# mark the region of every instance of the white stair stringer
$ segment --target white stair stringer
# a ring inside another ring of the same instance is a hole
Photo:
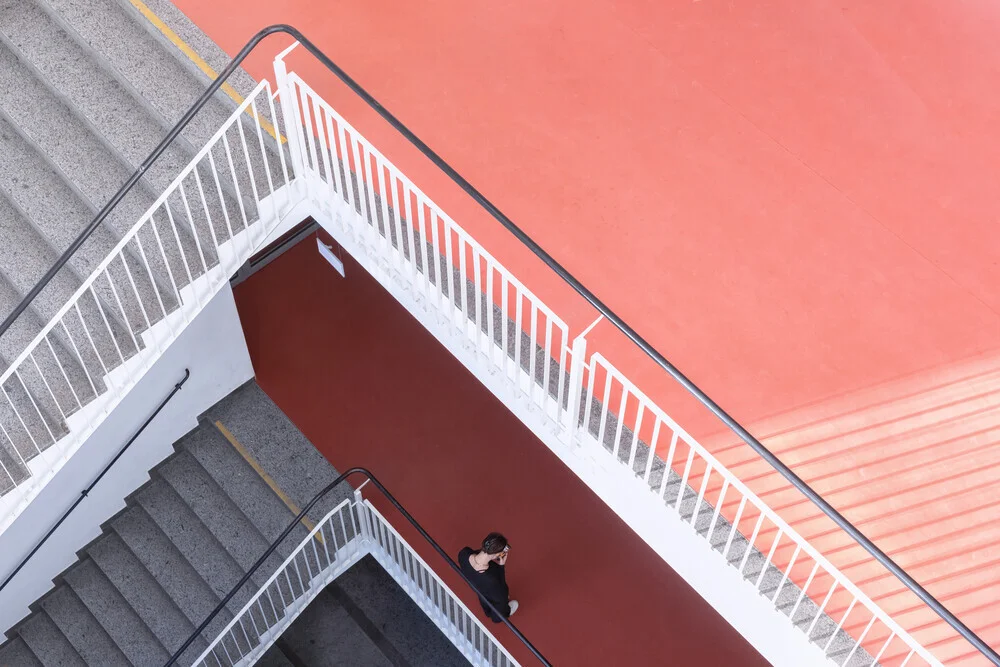
[[[247,259],[273,238],[275,231],[283,229],[298,212],[293,201],[296,190],[294,183],[278,190],[272,195],[261,201],[260,209],[264,217],[253,222],[218,247],[219,262],[179,289],[180,303],[172,312],[139,334],[144,348],[110,370],[102,379],[105,391],[66,418],[67,434],[27,463],[31,476],[0,499],[0,533],[10,525],[101,424],[104,418],[114,410],[131,388],[138,384],[167,348],[178,337]]]
[[[455,335],[453,323],[440,316],[440,311],[420,304],[440,296],[424,292],[420,281],[409,282],[406,270],[393,270],[348,227],[336,221],[359,216],[337,200],[329,200],[333,210],[316,210],[313,216],[361,266],[388,291],[554,453],[661,557],[672,567],[767,659],[773,664],[794,667],[829,664],[821,650],[815,645],[765,598],[746,582],[736,569],[727,565],[726,560],[673,511],[646,489],[595,442],[592,447],[570,447],[557,421],[555,403],[551,400],[547,411],[524,398],[533,382],[529,374],[512,364],[506,375],[485,358],[484,352],[496,358],[504,356],[504,351],[484,340],[478,348],[469,344],[469,336]],[[445,298],[443,304],[460,321],[463,313]],[[475,334],[475,324],[468,322],[468,330]]]
[[[242,609],[193,663],[193,667],[216,667],[223,659],[236,667],[247,667],[256,663],[320,593],[328,585],[369,554],[386,571],[438,628],[475,667],[521,667],[496,638],[407,542],[363,494],[361,488],[321,519]]]

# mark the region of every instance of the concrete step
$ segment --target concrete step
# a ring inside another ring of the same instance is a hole
[[[155,578],[115,532],[106,534],[87,549],[87,553],[167,651],[173,654],[196,628]],[[207,642],[200,638],[186,651],[185,656],[193,661],[207,646]]]
[[[268,543],[272,543],[296,516],[243,457],[223,436],[213,424],[203,423],[200,427],[186,437],[183,442],[183,448],[193,456],[261,534]],[[309,532],[300,524],[282,543],[279,553],[285,558]]]
[[[68,247],[89,223],[96,213],[73,191],[59,173],[54,170],[15,127],[0,119],[0,134],[4,139],[5,149],[0,157],[0,194],[29,221],[57,255]],[[132,253],[126,252],[108,267],[110,277],[127,310],[126,315],[136,331],[145,329],[144,318],[148,314],[141,309],[140,303],[152,306],[156,301],[150,276]],[[108,227],[102,225],[74,255],[69,265],[77,276],[87,277],[114,251],[119,239]],[[102,279],[97,286],[105,300],[111,303],[116,296]],[[150,318],[154,322],[162,316],[148,308]]]
[[[192,625],[196,627],[208,616],[218,603],[220,599],[194,567],[140,505],[133,505],[113,520],[111,527],[163,589]],[[233,616],[227,609],[211,623],[203,634],[205,640],[210,641],[220,634]]]
[[[296,505],[303,507],[320,491],[337,477],[338,473],[333,467],[280,409],[267,396],[255,382],[241,387],[220,402],[206,413],[205,418],[210,422],[220,421],[265,470]],[[346,483],[322,500],[309,515],[318,521],[343,500],[351,496],[354,490]]]
[[[115,102],[128,103],[134,111],[136,104],[120,86],[95,70],[80,47],[75,47],[57,25],[34,4],[5,1],[12,6],[0,12],[0,83],[15,94],[5,96],[0,105],[9,118],[62,173],[69,174],[75,186],[98,208],[108,202],[164,134],[159,128],[150,140],[135,139],[141,146],[130,148],[133,153],[146,149],[136,160],[123,150],[123,142],[105,134],[124,119],[141,123],[138,127],[150,129],[151,122],[119,115]],[[140,185],[121,201],[107,221],[120,236],[133,227],[189,159],[175,150],[169,153],[173,160],[160,161],[140,180]],[[197,251],[189,232],[179,225],[178,233],[179,243],[171,241],[166,221],[162,219],[160,229],[166,256],[180,285],[186,283],[179,247],[190,254]],[[71,96],[79,83],[60,69],[60,57],[77,66],[68,70],[79,78],[94,74],[100,92],[112,96],[103,100],[92,91],[88,92],[89,106],[80,106],[81,100]],[[149,232],[141,237],[149,255],[155,255],[155,239]],[[69,92],[59,88],[59,82],[72,86]],[[64,51],[50,53],[49,49],[58,48]]]
[[[42,600],[41,606],[84,661],[90,665],[104,665],[108,667],[129,667],[130,663],[101,625],[67,584],[61,584]]]
[[[135,665],[157,665],[165,663],[169,658],[169,653],[116,587],[105,575],[92,559],[86,558],[64,574],[65,580],[127,658]]]
[[[44,667],[86,667],[86,663],[45,611],[33,615],[17,628],[17,633]]]
[[[189,563],[219,600],[227,594],[244,574],[239,564],[171,486],[159,476],[154,476],[151,482],[136,495],[136,500]],[[231,600],[230,612],[238,612],[250,599],[253,592],[246,587]]]
[[[43,665],[20,636],[15,638],[5,644],[0,650],[0,665],[15,667],[43,667]]]
[[[5,199],[0,198],[0,229],[4,242],[0,247],[0,268],[17,291],[26,295],[56,261],[58,255],[53,248],[29,221]],[[98,352],[108,364],[117,356],[130,357],[136,349],[135,341],[128,334],[122,320],[114,315],[120,310],[104,297],[103,290],[97,289],[78,301],[84,323],[74,313],[64,318],[71,335],[82,344],[89,348],[84,327],[88,328]],[[59,272],[35,300],[40,315],[48,322],[72,297],[81,283],[81,278],[70,269]],[[4,67],[2,49],[0,47],[0,71]],[[99,298],[95,302],[94,293]]]

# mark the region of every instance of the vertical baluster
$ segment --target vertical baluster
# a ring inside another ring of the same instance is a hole
[[[28,353],[28,357],[43,383],[47,391],[62,419],[66,420],[66,413],[61,406],[56,396],[51,388],[47,379],[41,370],[34,355],[34,349]],[[57,365],[60,363],[56,360]]]
[[[523,313],[522,296],[519,284],[515,286],[514,295],[516,300],[515,305],[515,327],[513,333],[515,337],[514,351],[515,373],[514,380],[518,393],[520,393],[521,374],[523,370],[521,358],[521,353],[522,341],[524,336],[523,329]]]
[[[139,306],[147,330],[151,328],[152,324],[142,300],[141,295],[138,290],[134,278],[124,255],[124,251],[120,251],[118,256],[124,266],[128,281]],[[156,342],[157,350],[162,353],[162,349],[159,346],[159,340],[154,337],[154,342]],[[107,274],[110,282],[110,274]],[[153,287],[155,292],[155,283]]]
[[[65,315],[59,322],[68,340],[69,340],[74,353],[94,393],[95,398],[100,396],[90,372],[85,363],[75,340],[70,334],[69,330],[65,323]],[[108,373],[95,347],[94,350],[105,374]],[[90,339],[89,330],[85,329],[88,339]],[[92,347],[94,342],[90,340]]]
[[[231,148],[229,144],[227,134],[222,134],[222,140],[223,146],[226,156],[230,174],[234,187],[237,202],[244,226],[244,231],[247,231],[248,238],[250,237],[249,228],[249,222],[242,196],[242,194],[232,154]]]
[[[447,281],[446,275],[450,275],[450,265],[449,263],[443,271],[441,267],[441,247],[439,237],[439,220],[437,214],[432,207],[430,213],[431,235],[432,249],[431,253],[434,266],[434,270],[436,286],[441,298],[437,300],[436,305],[440,307],[445,295],[445,285]],[[450,307],[447,312],[451,314],[452,310]]]
[[[544,356],[543,368],[542,389],[542,406],[543,410],[547,409],[548,402],[552,398],[550,389],[551,385],[552,340],[553,324],[551,312],[545,312],[545,319]]]
[[[623,435],[627,412],[630,393],[629,388],[623,380],[621,398],[617,415],[617,424],[613,438],[612,445],[612,453],[615,460],[618,461],[621,441]]]
[[[783,536],[783,530],[779,528],[773,541],[756,583],[755,588],[759,589],[768,568],[782,536]]]
[[[564,410],[563,406],[566,402],[566,390],[569,379],[569,372],[566,365],[568,348],[568,333],[563,324],[560,328],[561,335],[558,343],[560,352],[559,361],[559,376],[557,394],[557,412]],[[576,416],[575,408],[567,405],[567,411],[570,416]],[[562,422],[562,417],[560,414],[557,418],[560,424]]]
[[[194,278],[187,258],[187,254],[184,249],[181,243],[175,220],[168,200],[164,200],[164,208],[167,214],[167,218],[171,228],[184,268],[189,281],[189,285],[193,284]],[[196,291],[192,290],[195,295],[196,302],[200,307],[201,303]],[[178,299],[180,303],[179,294]]]
[[[680,506],[683,499],[683,495],[687,488],[687,483],[693,463],[695,452],[694,446],[685,440],[685,444],[687,444],[689,449],[689,454],[687,458],[682,478],[679,487],[677,497],[675,501],[675,507],[680,515],[681,508]]]
[[[806,633],[807,637],[811,642],[812,638],[812,632],[819,619],[824,615],[824,611],[826,606],[836,590],[838,583],[836,579],[833,579],[831,587],[829,590],[811,623]]]
[[[178,192],[181,198],[185,214],[189,222],[190,227],[204,272],[208,272],[209,267],[206,260],[189,203],[182,180],[178,185]]]
[[[423,276],[423,284],[425,297],[429,302],[430,298],[430,259],[427,247],[428,243],[428,239],[426,231],[426,226],[425,204],[422,197],[418,197],[417,203],[418,205],[417,212],[418,230],[420,242],[419,246]],[[425,308],[429,305],[425,301]]]
[[[855,607],[858,601],[856,597],[854,597],[841,619],[836,628],[830,636],[823,648],[824,655],[826,654],[838,634],[841,630],[845,622]]]
[[[724,504],[726,494],[729,487],[729,482],[728,478],[724,478],[722,487],[720,493],[706,537],[710,545],[714,534],[714,530]]]
[[[193,172],[199,196],[203,205],[203,209],[213,245],[220,266],[223,270],[223,274],[219,280],[227,282],[230,271],[234,271],[241,263],[238,256],[235,256],[235,266],[231,266],[228,270],[222,263],[222,254],[220,250],[220,244],[214,228],[214,222],[212,218],[203,186],[198,169],[194,169]]]
[[[268,102],[271,113],[271,117],[274,122],[275,138],[277,147],[285,185],[289,184],[290,180],[283,148],[282,147],[282,137],[274,104],[274,95],[268,94]],[[270,91],[269,83],[266,90]]]
[[[229,238],[233,244],[234,254],[236,249],[236,243],[234,230],[226,201],[217,167],[215,163],[214,156],[210,150],[207,155],[212,179],[216,187],[216,191],[219,201]],[[245,257],[249,258],[253,250],[253,242],[249,233],[246,236],[245,253]],[[281,152],[281,148],[279,144],[279,153]]]
[[[478,244],[469,244],[472,252],[474,290],[475,306],[474,314],[475,320],[475,336],[474,341],[476,345],[475,351],[477,355],[480,353],[480,346],[483,336],[483,329],[482,296],[484,292],[483,283],[481,272],[481,256],[479,252]]]
[[[812,570],[805,584],[801,590],[795,604],[790,611],[789,618],[794,625],[794,616],[799,606],[805,597],[808,590],[819,568],[819,562],[816,561]]]
[[[706,461],[706,467],[695,505],[690,523],[697,529],[697,520],[710,478],[713,468],[712,464]]]
[[[5,387],[0,382],[0,389],[14,413],[22,427],[27,434],[38,454],[41,455],[42,451],[38,444],[36,439],[27,426],[23,418],[10,397]]]
[[[789,577],[790,574],[801,551],[801,545],[797,544],[789,563],[789,564],[783,573],[783,575],[780,583],[776,590],[775,594],[772,598],[772,602],[776,603],[781,591]]]
[[[102,273],[111,288],[114,299],[125,324],[126,330],[132,342],[137,353],[141,350],[130,321],[126,313],[116,287],[111,278],[110,274],[106,268]],[[109,334],[113,335],[109,326]]]
[[[16,446],[13,440],[1,422],[0,425],[0,431],[3,435],[10,445],[11,450],[15,455],[23,467],[27,467],[27,463]],[[2,389],[2,385],[0,385],[0,389]]]
[[[748,543],[740,565],[739,570],[742,575],[749,558],[755,547],[755,543],[764,520],[765,516],[761,511]]]
[[[659,435],[662,420],[654,414],[655,418],[653,431],[649,445],[650,449],[647,460],[643,477],[644,482],[648,486],[650,479],[653,464],[656,459],[656,455]]]
[[[162,242],[155,219],[150,213],[150,222],[156,243],[157,247],[164,262],[172,290],[175,296],[178,308],[182,309],[183,303],[179,292],[179,288],[169,261],[166,254],[165,248]],[[178,251],[183,257],[183,252],[178,244]]]
[[[258,220],[262,217],[259,211],[260,197],[252,162],[250,157],[244,129],[242,123],[237,121],[235,124],[237,128],[241,146],[242,148],[248,175],[250,181],[251,189],[255,204],[258,208]]]
[[[666,488],[672,467],[673,461],[676,451],[679,435],[678,431],[674,430],[672,433],[671,440],[668,451],[668,455],[665,461],[664,471],[659,490],[659,496],[666,500]]]
[[[152,289],[156,297],[157,305],[160,307],[163,319],[167,319],[168,312],[165,306],[146,254],[141,239],[141,235],[137,233],[134,238],[135,238],[140,255],[140,259],[150,283]],[[174,334],[174,329],[172,324],[168,322],[168,326],[172,335]]]
[[[488,343],[487,348],[491,366],[496,365],[495,360],[495,349],[496,345],[494,320],[495,315],[494,274],[494,268],[487,257],[486,262],[486,295],[485,312]]]
[[[536,375],[538,340],[538,310],[537,305],[533,299],[530,302],[530,322],[529,345],[529,376],[530,380],[529,387],[529,399],[534,400],[536,391],[536,386],[537,382]]]
[[[400,182],[404,199],[403,209],[405,217],[405,228],[410,259],[410,271],[413,282],[413,286],[416,286],[418,277],[418,266],[416,253],[415,232],[414,219],[411,200],[413,193],[408,187],[401,174],[399,176]]]
[[[47,421],[39,407],[34,397],[27,387],[20,373],[20,367],[14,370],[14,375],[22,387],[38,417],[49,436],[53,445],[57,440]]]
[[[469,319],[467,274],[466,257],[466,250],[465,239],[461,234],[457,234],[458,240],[459,267],[458,287],[460,290],[460,302],[462,318],[461,321],[461,330],[463,338],[467,337]]]
[[[51,355],[56,362],[66,384],[79,408],[82,408],[82,403],[77,392],[73,386],[67,374],[64,366],[55,351],[49,339],[51,332],[42,337],[48,348]],[[81,366],[84,373],[89,379],[89,374],[81,359]],[[65,328],[62,317],[58,322]],[[75,349],[75,344],[70,336],[70,341]]]
[[[876,655],[873,660],[868,667],[876,667],[885,652],[893,640],[896,636],[895,631],[892,631],[887,639],[882,646],[880,650]],[[846,665],[849,658],[844,664]]]
[[[268,157],[264,142],[260,120],[257,110],[256,103],[256,96],[251,100],[251,107],[255,121],[255,126],[258,143],[264,166],[268,188],[268,194],[273,197],[275,190]],[[277,220],[278,214],[275,201],[275,217]],[[279,141],[279,153],[280,151],[280,139]]]
[[[379,211],[377,205],[378,196],[371,166],[372,158],[367,144],[358,135],[352,135],[355,141],[356,151],[360,151],[363,159],[364,191],[368,210],[367,216],[370,222],[365,229],[372,241],[373,247],[383,244],[380,225]],[[359,172],[359,178],[363,175]]]
[[[738,528],[747,503],[747,498],[744,494],[742,498],[733,522],[724,548],[721,555],[728,561],[728,553],[734,540],[735,535],[738,533]]]

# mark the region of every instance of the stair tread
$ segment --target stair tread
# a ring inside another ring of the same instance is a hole
[[[7,667],[44,667],[22,638],[16,636],[6,643],[0,649],[0,665]]]
[[[212,408],[206,415],[209,421],[219,420],[251,454],[295,504],[302,507],[338,476],[337,471],[279,408],[266,395],[256,383],[250,383],[235,391]],[[344,483],[341,488],[336,489],[315,507],[312,518],[319,519],[343,500],[352,496],[353,492],[349,484]]]
[[[0,28],[14,45],[60,94],[73,101],[74,105],[132,165],[139,165],[165,135],[165,130],[134,96],[102,66],[35,2],[16,2],[17,11],[0,12]],[[163,190],[188,161],[176,146],[167,149],[147,175],[151,183]]]
[[[88,548],[88,554],[159,641],[162,646],[170,652],[176,651],[195,628],[159,583],[132,552],[116,533],[112,532],[105,535]],[[205,643],[201,641],[197,653],[205,648]]]
[[[65,573],[65,580],[129,660],[135,665],[153,665],[166,663],[170,656],[158,639],[94,562],[87,558]]]
[[[269,544],[231,499],[191,455],[182,449],[177,455],[159,469],[158,473],[165,479],[225,548],[245,573],[267,548]]]
[[[109,667],[128,667],[130,663],[101,625],[67,584],[61,584],[41,602],[41,606],[85,662],[92,665],[105,665]]]
[[[154,476],[152,483],[142,489],[137,496],[138,502],[196,571],[219,599],[228,593],[244,574],[240,566],[194,512],[165,480]],[[235,599],[241,607],[249,600],[250,594],[242,590]]]
[[[86,663],[69,641],[45,612],[40,612],[33,615],[26,621],[18,627],[18,633],[41,663],[46,667],[86,667]]]
[[[109,200],[130,174],[131,167],[64,104],[52,94],[6,46],[0,44],[0,82],[7,91],[18,91],[18,95],[5,95],[0,104],[13,120],[63,173],[69,175],[96,207]],[[142,196],[125,198],[116,209],[121,211],[121,219],[114,213],[109,219],[121,233],[131,227],[155,198],[155,191],[150,187]],[[11,9],[5,8],[4,14],[14,13]],[[65,141],[63,137],[72,137],[73,141]],[[53,128],[59,128],[59,132],[53,132]]]
[[[113,529],[193,625],[200,624],[216,606],[220,599],[181,552],[139,504],[129,508],[112,522]],[[207,628],[204,634],[206,639],[217,636],[233,616],[225,610],[217,620]]]
[[[230,443],[222,435],[213,424],[204,424],[184,438],[182,446],[197,460],[213,479],[250,520],[268,542],[275,540],[292,520],[295,515]],[[286,539],[287,544],[295,543],[305,537],[306,531],[302,528]]]
[[[45,0],[48,4],[94,48],[104,55],[115,69],[171,124],[176,123],[207,86],[207,78],[195,77],[166,46],[129,15],[125,8],[113,0],[90,0],[86,5],[70,0]],[[217,97],[203,108],[184,134],[197,146],[203,146],[232,113],[236,105],[225,98]]]

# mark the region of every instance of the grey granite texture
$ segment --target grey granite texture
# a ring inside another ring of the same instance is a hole
[[[10,641],[0,648],[0,655],[35,655],[43,665],[160,665],[192,634],[270,544],[294,520],[294,514],[211,421],[206,420],[175,444],[176,453],[151,471],[150,481],[128,499],[126,507],[104,525],[104,532],[81,552],[80,559],[56,580],[56,587],[33,606],[31,616],[10,631]],[[298,619],[279,644],[269,648],[259,663],[281,667],[309,664],[461,665],[461,657],[434,625],[371,558],[343,574]],[[307,494],[338,474],[257,386],[251,382],[208,411],[234,432],[274,480],[300,481],[296,493]],[[259,644],[259,630],[284,613],[289,594],[301,592],[301,583],[295,575],[268,588],[270,595],[242,626],[245,633],[227,637],[209,661],[213,666],[226,667]],[[182,656],[180,665],[190,664],[267,581],[306,534],[301,524],[293,532]],[[319,543],[298,561],[303,577],[329,561]],[[311,470],[307,481],[300,480],[305,466]]]
[[[0,650],[0,665],[14,667],[44,667],[39,660],[23,640],[19,637],[5,644]]]
[[[109,667],[129,667],[129,662],[121,651],[104,629],[87,609],[69,586],[61,586],[41,601],[41,606],[48,614],[82,659],[89,664],[103,664]]]
[[[61,667],[84,667],[84,661],[65,637],[55,625],[47,613],[42,612],[35,615],[22,625],[19,630],[19,635],[41,663],[47,667],[52,664]]]

